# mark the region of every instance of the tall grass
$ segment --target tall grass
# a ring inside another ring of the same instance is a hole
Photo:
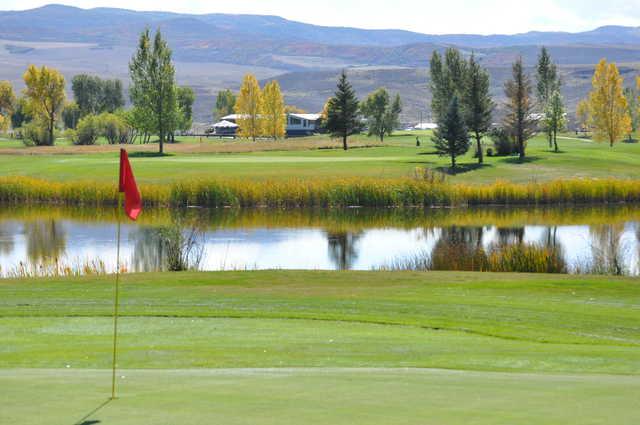
[[[373,207],[510,205],[540,205],[635,202],[640,201],[640,180],[604,179],[575,179],[523,184],[500,181],[485,186],[447,183],[436,179],[405,178],[401,179],[362,179],[352,178],[314,181],[296,180],[285,181],[189,180],[166,184],[147,184],[141,186],[142,197],[146,205],[181,207],[188,206],[219,207],[267,207],[280,208],[303,207],[337,207],[360,206]],[[45,203],[98,206],[115,204],[117,199],[116,185],[89,181],[55,182],[26,177],[1,177],[0,182],[0,202],[9,204],[24,203],[30,204]]]

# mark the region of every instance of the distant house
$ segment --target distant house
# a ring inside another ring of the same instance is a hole
[[[316,133],[319,129],[319,122],[322,114],[310,114],[288,113],[286,116],[286,127],[285,129],[287,137],[304,136],[308,136]],[[235,135],[238,128],[237,121],[242,117],[237,114],[231,114],[221,118],[220,122],[215,124],[211,127],[214,135],[218,135],[231,136]]]

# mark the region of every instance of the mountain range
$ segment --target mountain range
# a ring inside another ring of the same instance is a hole
[[[405,98],[405,119],[416,117],[420,111],[428,113],[427,71],[428,60],[434,50],[442,51],[449,46],[456,46],[466,53],[473,52],[492,75],[494,92],[498,100],[510,64],[520,55],[530,67],[535,63],[540,46],[546,45],[561,69],[569,106],[586,93],[594,64],[603,57],[624,65],[628,75],[634,74],[640,63],[640,27],[609,26],[578,33],[556,32],[529,32],[511,35],[432,35],[400,30],[373,30],[343,27],[326,27],[291,21],[277,16],[217,14],[200,15],[164,12],[143,12],[111,8],[84,9],[59,5],[50,5],[22,11],[0,11],[0,77],[12,80],[19,86],[21,73],[29,63],[42,63],[60,68],[69,79],[80,71],[127,79],[127,64],[134,50],[140,32],[147,27],[161,30],[173,49],[179,83],[192,85],[197,91],[196,117],[203,122],[208,119],[216,91],[223,88],[237,89],[243,73],[252,71],[261,79],[279,79],[288,102],[316,112],[332,92],[336,74],[345,67],[351,70],[358,95],[364,96],[369,88],[384,84]]]

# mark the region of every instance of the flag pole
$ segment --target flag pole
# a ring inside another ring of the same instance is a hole
[[[121,230],[122,202],[122,194],[120,191],[118,194],[117,221],[117,240],[116,263],[116,271],[114,293],[113,340],[112,365],[112,377],[111,398],[112,400],[116,398],[116,374],[117,352],[118,321],[119,307],[119,296],[120,264],[120,252]]]

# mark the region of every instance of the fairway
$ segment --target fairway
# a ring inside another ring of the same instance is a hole
[[[112,277],[60,278],[0,281],[0,332],[4,339],[0,355],[0,384],[3,389],[0,423],[46,424],[103,423],[108,424],[245,423],[258,424],[297,423],[448,424],[634,424],[640,419],[637,401],[640,387],[640,279],[586,276],[434,272],[265,272],[153,273],[123,276],[118,380],[121,397],[91,413],[107,399],[110,381]],[[38,400],[39,409],[32,409],[31,400]]]
[[[354,149],[343,151],[336,142],[324,136],[287,140],[283,142],[265,141],[251,142],[246,140],[224,141],[206,139],[201,144],[192,138],[176,144],[165,145],[169,156],[153,157],[154,145],[131,145],[126,147],[132,152],[132,162],[138,181],[148,183],[173,182],[178,180],[210,178],[223,179],[280,180],[300,179],[316,181],[326,179],[359,177],[374,178],[414,177],[416,168],[425,168],[447,171],[450,159],[435,154],[430,132],[400,132],[381,143],[373,137],[354,136]],[[485,157],[484,165],[478,165],[472,150],[458,160],[460,167],[457,175],[448,177],[452,182],[489,183],[501,180],[524,182],[569,178],[640,178],[640,170],[636,165],[640,159],[640,143],[617,143],[612,149],[608,145],[574,137],[569,134],[559,140],[561,152],[551,152],[545,137],[541,135],[532,138],[527,145],[527,160],[520,164],[515,157]],[[111,181],[115,178],[118,146],[59,146],[39,148],[17,148],[14,142],[0,141],[0,175],[16,176],[21,175],[53,180],[77,180],[89,178],[93,181]],[[421,139],[421,148],[415,145],[416,136]],[[491,141],[486,139],[486,147],[491,146]]]

